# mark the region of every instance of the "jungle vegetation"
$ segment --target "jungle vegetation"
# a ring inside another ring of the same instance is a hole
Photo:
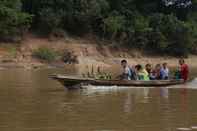
[[[191,53],[197,53],[197,0],[0,0],[0,41],[6,41],[18,37],[22,37],[24,32],[31,31],[38,32],[46,35],[65,32],[73,35],[82,36],[85,34],[92,34],[97,36],[102,39],[114,41],[121,46],[125,46],[129,48],[137,48],[146,51],[151,51],[155,53],[163,53],[171,55],[185,56]]]

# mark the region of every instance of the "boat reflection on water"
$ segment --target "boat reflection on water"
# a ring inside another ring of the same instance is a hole
[[[167,130],[178,129],[178,127],[188,127],[192,125],[189,120],[191,119],[188,117],[192,115],[189,112],[189,106],[188,99],[189,101],[188,93],[189,95],[189,90],[187,85],[181,85],[181,86],[173,88],[163,87],[153,88],[141,87],[134,88],[136,87],[130,88],[132,87],[116,87],[118,86],[110,87],[100,87],[88,88],[87,90],[83,90],[90,95],[99,95],[105,97],[107,97],[107,95],[114,94],[118,94],[117,97],[121,94],[124,94],[124,98],[120,97],[120,99],[123,99],[123,103],[122,108],[124,112],[125,113],[129,115],[135,112],[139,112],[136,110],[145,110],[138,107],[149,108],[155,108],[160,112],[155,112],[156,114],[151,115],[155,116],[158,113],[161,120],[159,121],[160,125],[162,128]],[[174,114],[175,112],[180,115],[175,117]],[[161,105],[159,106],[157,108],[157,105]],[[184,117],[186,119],[181,119]]]
[[[127,95],[126,99],[125,97],[124,108],[124,112],[127,113],[133,112],[133,111],[135,108],[135,95],[130,92],[128,92]]]
[[[169,89],[166,87],[161,87],[160,90],[160,94],[162,98],[167,99],[169,98]]]
[[[123,106],[125,114],[126,113],[132,113],[135,108],[136,101],[138,101],[140,103],[149,103],[149,100],[151,97],[149,93],[151,89],[154,90],[154,88],[146,87],[127,87],[109,86],[89,86],[85,88],[87,89],[82,90],[82,92],[86,93],[89,97],[92,96],[96,95],[103,96],[111,94],[115,94],[115,93],[119,94],[124,92],[125,93],[124,102],[123,101],[124,105]]]

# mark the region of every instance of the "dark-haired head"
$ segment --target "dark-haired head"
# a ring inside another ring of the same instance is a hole
[[[151,68],[153,66],[150,64],[146,64],[145,67],[147,68]]]
[[[165,62],[164,64],[163,62],[163,67],[167,67],[168,64]]]
[[[126,60],[122,60],[121,63],[121,64],[124,69],[127,65],[127,61]]]
[[[138,71],[142,70],[142,65],[139,64],[135,66],[135,69]]]
[[[156,70],[160,70],[161,68],[161,64],[156,64],[155,68]]]
[[[179,64],[182,65],[186,62],[185,61],[184,59],[179,59]]]
[[[123,60],[122,59],[121,64],[123,63],[127,63],[127,60]]]
[[[146,64],[145,68],[148,73],[151,73],[152,67],[152,65],[150,64]]]

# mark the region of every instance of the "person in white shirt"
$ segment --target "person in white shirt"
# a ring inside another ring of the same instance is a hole
[[[161,76],[162,80],[168,80],[169,78],[169,71],[168,64],[167,63],[163,63],[163,65],[161,69]]]

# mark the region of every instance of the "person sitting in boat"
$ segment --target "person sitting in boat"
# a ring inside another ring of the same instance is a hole
[[[184,59],[180,59],[179,61],[180,69],[180,73],[181,79],[184,79],[182,80],[187,81],[189,77],[189,68],[187,64],[186,64]]]
[[[150,64],[146,64],[145,68],[148,73],[151,74],[152,70],[152,65]]]
[[[145,68],[149,75],[150,80],[155,80],[155,77],[153,72],[152,65],[150,64],[146,64]]]
[[[120,79],[123,80],[135,80],[136,78],[135,72],[132,70],[133,69],[129,67],[127,61],[126,60],[122,60],[121,63],[122,68],[123,66],[123,72],[121,76],[120,74]]]
[[[161,80],[162,79],[161,72],[161,66],[162,65],[158,64],[154,67],[156,68],[153,70],[152,76],[153,80]]]
[[[175,70],[174,75],[174,79],[178,80],[181,79],[181,70],[180,66]]]
[[[143,80],[147,81],[151,79],[149,79],[149,75],[148,72],[141,66],[143,65],[136,65],[135,68],[137,73],[138,79],[139,80]]]
[[[168,64],[167,63],[163,63],[162,67],[160,73],[161,71],[161,79],[164,80],[168,80],[169,78],[169,71]]]

